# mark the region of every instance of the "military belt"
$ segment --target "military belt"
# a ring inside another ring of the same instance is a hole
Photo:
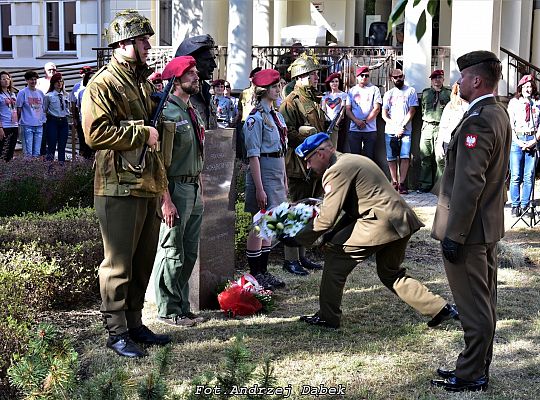
[[[284,156],[284,152],[280,151],[276,152],[268,153],[262,153],[261,152],[260,157],[279,158],[280,158]]]
[[[175,176],[173,177],[168,177],[172,180],[176,182],[183,183],[188,183],[192,184],[193,183],[197,183],[199,180],[199,176]]]

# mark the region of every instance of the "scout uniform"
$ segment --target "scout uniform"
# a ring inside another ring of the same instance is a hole
[[[105,257],[99,268],[99,280],[102,303],[101,310],[105,326],[109,333],[107,345],[120,355],[130,357],[142,357],[147,353],[130,340],[152,344],[164,344],[170,341],[169,337],[154,334],[142,325],[141,317],[146,289],[149,280],[156,251],[159,228],[159,220],[156,216],[159,197],[168,186],[161,152],[147,150],[140,165],[140,158],[149,136],[149,122],[156,105],[149,95],[155,90],[147,78],[153,71],[145,64],[122,56],[115,51],[110,63],[97,72],[86,88],[82,102],[82,122],[86,143],[96,151],[94,189],[96,211],[103,239]],[[134,11],[128,10],[116,15],[107,34],[110,47],[123,40],[154,34],[148,19]]]
[[[198,247],[203,211],[203,203],[199,176],[203,168],[203,144],[200,133],[203,123],[198,115],[190,113],[190,109],[194,112],[190,102],[186,103],[177,96],[170,94],[167,106],[163,114],[164,121],[173,121],[175,129],[171,161],[167,171],[169,193],[178,213],[179,217],[171,229],[162,221],[159,236],[159,246],[154,265],[154,277],[156,300],[159,317],[172,319],[190,315],[189,288],[188,282],[197,259],[198,253]],[[195,66],[195,60],[190,56],[176,57],[171,63],[185,59],[192,59],[192,65],[186,70]],[[198,118],[193,121],[193,115]]]
[[[466,346],[457,359],[454,375],[459,380],[471,381],[480,380],[475,390],[487,388],[488,371],[492,356],[496,317],[497,242],[504,236],[504,207],[506,198],[505,177],[508,168],[511,138],[511,128],[507,112],[497,101],[491,93],[472,100],[465,117],[453,132],[446,155],[446,166],[442,178],[436,213],[432,230],[432,237],[442,241],[445,269],[454,299],[459,310]],[[495,54],[487,51],[476,51],[462,56],[457,60],[460,71],[484,62],[500,63]],[[445,381],[431,381],[436,385],[443,386],[449,390],[459,389],[459,382],[454,379],[449,383]]]
[[[406,274],[406,269],[401,266],[405,256],[405,251],[411,235],[423,226],[413,211],[391,185],[385,175],[375,163],[367,157],[336,152],[331,158],[322,180],[325,193],[319,214],[301,231],[294,237],[298,242],[305,245],[313,243],[318,237],[331,230],[325,238],[329,241],[324,248],[325,260],[319,295],[320,309],[314,317],[302,317],[310,324],[313,318],[324,323],[315,323],[335,328],[340,327],[342,294],[347,277],[360,262],[376,254],[377,273],[382,283],[405,302],[424,315],[436,316],[450,307],[442,297],[434,294],[425,286]],[[308,138],[296,152],[306,159],[321,144],[328,139],[328,135],[318,133],[319,139]]]
[[[422,95],[422,118],[423,122],[420,143],[420,159],[421,167],[419,179],[419,190],[425,192],[429,191],[440,177],[444,168],[444,162],[440,166],[435,157],[435,145],[437,141],[440,120],[444,107],[450,102],[451,89],[443,86],[439,92],[431,87],[423,90]],[[432,78],[439,76],[444,76],[444,71],[440,70],[434,70],[430,76]]]

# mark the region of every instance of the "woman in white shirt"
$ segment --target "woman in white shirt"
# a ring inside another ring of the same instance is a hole
[[[343,87],[343,82],[340,73],[336,72],[328,76],[325,82],[326,88],[327,90],[323,96],[321,102],[321,107],[326,116],[327,121],[331,121],[344,110],[346,101],[348,96],[346,92],[342,91]],[[346,124],[341,120],[340,127],[337,137],[332,136],[332,141],[338,150],[342,151],[346,137],[347,132],[343,128]]]
[[[18,136],[18,118],[16,104],[16,91],[12,84],[12,80],[10,74],[5,71],[1,71],[0,74],[0,160],[9,161],[12,159]]]
[[[62,163],[65,161],[65,151],[69,130],[67,117],[69,114],[68,96],[64,89],[64,82],[61,73],[56,73],[51,77],[49,89],[45,96],[45,110],[47,117],[47,123],[45,127],[46,140],[47,146],[46,159],[50,161],[54,160],[56,150],[58,153],[58,161]]]
[[[512,216],[519,217],[524,210],[528,208],[534,182],[534,178],[537,143],[538,136],[537,131],[539,125],[540,103],[538,99],[538,93],[536,85],[531,75],[525,75],[519,82],[514,98],[510,100],[508,107],[508,111],[512,128],[512,141],[510,159],[510,194],[512,210]]]

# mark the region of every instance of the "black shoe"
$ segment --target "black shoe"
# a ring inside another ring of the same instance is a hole
[[[276,289],[275,288],[269,281],[265,276],[264,274],[260,273],[258,275],[257,273],[254,277],[259,284],[261,286],[266,290],[274,291]]]
[[[518,206],[514,207],[512,207],[511,214],[514,217],[519,217],[521,215],[522,211],[520,207]]]
[[[171,339],[168,335],[156,334],[147,327],[145,325],[141,325],[140,327],[128,329],[129,336],[134,342],[139,343],[145,345],[157,345],[162,346],[167,344],[171,342]]]
[[[487,390],[488,386],[488,380],[486,376],[482,376],[481,378],[471,381],[464,380],[454,376],[447,379],[439,380],[431,380],[431,384],[437,387],[441,387],[448,391],[453,392],[476,391],[482,391]]]
[[[276,288],[283,288],[286,286],[285,282],[268,272],[265,272],[263,275],[269,284],[270,284]]]
[[[439,376],[445,379],[448,379],[455,376],[455,369],[449,370],[441,368],[438,368],[437,371],[436,371]]]
[[[293,261],[288,261],[287,259],[284,263],[283,268],[284,270],[297,275],[304,276],[309,275],[309,272],[303,268],[297,260]]]
[[[130,337],[128,331],[120,335],[110,335],[107,342],[106,346],[111,349],[119,355],[125,357],[133,358],[137,358],[144,357],[148,355],[146,351],[136,344]]]
[[[299,260],[302,267],[306,269],[313,270],[322,270],[323,268],[324,267],[306,258],[301,256]]]
[[[334,325],[329,323],[325,320],[321,319],[317,313],[312,316],[302,316],[300,317],[300,321],[305,322],[311,325],[323,326],[324,327],[334,329],[339,329],[339,325]]]
[[[459,315],[458,311],[455,306],[450,304],[446,304],[440,312],[429,321],[427,323],[428,327],[435,327],[439,325],[443,322],[447,320],[452,319],[459,320]]]

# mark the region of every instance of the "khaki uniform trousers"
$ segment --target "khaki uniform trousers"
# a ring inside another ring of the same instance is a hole
[[[497,278],[497,243],[490,244],[464,245],[460,248],[461,252],[457,263],[451,263],[444,259],[445,269],[451,290],[460,315],[460,319],[464,332],[465,347],[458,357],[456,364],[456,377],[467,380],[475,380],[489,373],[489,366],[491,362],[493,350],[493,340],[496,326]]]
[[[153,271],[157,309],[160,317],[170,318],[183,315],[190,312],[189,291],[189,281],[198,256],[198,247],[203,214],[203,208],[200,188],[198,184],[182,183],[171,181],[169,187],[172,201],[177,209],[179,216],[172,228],[168,228],[165,223],[160,224],[159,243]]]
[[[421,189],[430,190],[441,176],[444,169],[444,163],[441,165],[436,158],[435,153],[435,147],[438,135],[439,127],[439,123],[429,123],[424,121],[421,132],[420,147],[420,160],[421,168],[418,183]]]
[[[119,335],[132,328],[142,325],[142,311],[146,289],[150,278],[156,251],[160,220],[157,215],[158,197],[150,198],[129,196],[125,197],[101,196],[95,196],[95,207],[100,226],[104,247],[104,259],[99,268],[99,276],[100,292],[102,301],[101,310],[105,326],[110,335]]]
[[[381,282],[406,303],[424,315],[434,316],[439,313],[446,304],[445,300],[441,297],[432,293],[429,289],[416,280],[406,275],[406,269],[401,267],[405,255],[405,251],[410,236],[382,245],[367,247],[345,246],[328,243],[325,247],[325,263],[321,282],[319,299],[320,303],[319,316],[332,325],[339,326],[342,312],[340,308],[345,284],[348,276],[357,265],[375,253],[376,256],[377,273]]]

